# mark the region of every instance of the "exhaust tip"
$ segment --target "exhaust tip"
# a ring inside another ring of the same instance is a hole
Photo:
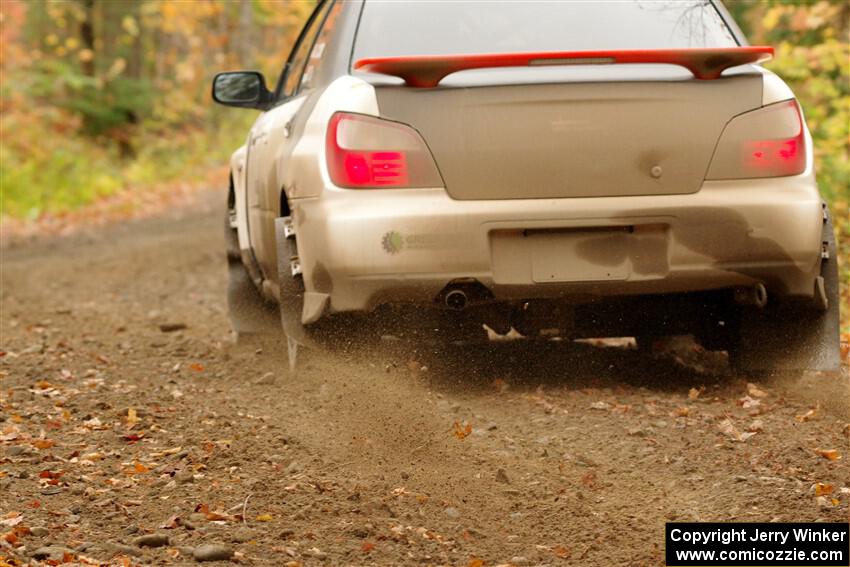
[[[464,291],[457,289],[448,292],[445,296],[445,304],[448,308],[459,311],[465,309],[468,304],[468,299],[467,295]]]
[[[735,290],[735,301],[742,305],[753,305],[759,308],[763,308],[768,303],[768,293],[766,288],[763,283],[760,282],[751,287],[743,288],[739,288]]]

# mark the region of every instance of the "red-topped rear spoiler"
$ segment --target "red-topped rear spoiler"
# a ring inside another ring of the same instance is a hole
[[[446,76],[455,72],[469,69],[506,67],[597,64],[649,63],[670,64],[685,67],[693,73],[696,78],[706,80],[718,78],[725,69],[744,64],[764,61],[773,57],[774,49],[769,46],[749,46],[745,47],[635,50],[611,50],[492,54],[383,57],[361,59],[354,64],[355,69],[400,77],[411,87],[425,88],[434,87]]]

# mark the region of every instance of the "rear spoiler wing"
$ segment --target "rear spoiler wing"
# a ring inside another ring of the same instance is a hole
[[[435,87],[443,78],[452,73],[469,69],[536,66],[639,63],[669,64],[685,67],[698,79],[705,80],[717,79],[725,69],[740,65],[765,61],[773,57],[774,49],[769,46],[745,46],[725,48],[653,49],[645,50],[610,50],[522,53],[457,55],[381,57],[360,59],[354,65],[355,69],[403,78],[408,86],[419,88]]]

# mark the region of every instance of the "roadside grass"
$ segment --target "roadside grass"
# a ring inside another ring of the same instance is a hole
[[[0,216],[35,221],[45,215],[53,215],[73,211],[124,191],[144,191],[147,186],[178,180],[188,183],[198,183],[206,180],[209,169],[226,164],[230,154],[243,143],[247,131],[256,114],[249,112],[223,113],[208,124],[183,127],[179,130],[141,130],[134,142],[136,155],[132,159],[122,158],[114,145],[103,144],[82,135],[74,134],[74,126],[61,123],[63,119],[71,119],[67,115],[10,113],[0,119],[0,129],[4,134],[0,140]]]

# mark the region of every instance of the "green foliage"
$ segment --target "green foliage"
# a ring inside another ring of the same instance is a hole
[[[209,171],[226,163],[231,151],[244,142],[245,133],[256,115],[248,112],[229,113],[217,121],[218,128],[197,128],[171,132],[166,137],[141,125],[142,134],[136,138],[137,154],[133,160],[123,159],[117,147],[97,145],[83,134],[50,135],[52,133],[25,127],[29,119],[3,121],[3,129],[20,133],[12,143],[4,143],[0,155],[0,214],[21,218],[36,218],[45,213],[57,213],[78,208],[120,191],[144,191],[146,186],[175,181],[190,183],[194,180],[204,179]],[[55,131],[65,114],[53,111],[37,118],[42,124]]]
[[[52,104],[77,114],[82,120],[82,133],[94,137],[105,135],[116,136],[119,129],[128,125],[137,123],[149,114],[154,98],[154,90],[150,81],[123,76],[90,77],[82,73],[78,66],[62,60],[45,59],[32,66],[26,90],[37,104]]]

